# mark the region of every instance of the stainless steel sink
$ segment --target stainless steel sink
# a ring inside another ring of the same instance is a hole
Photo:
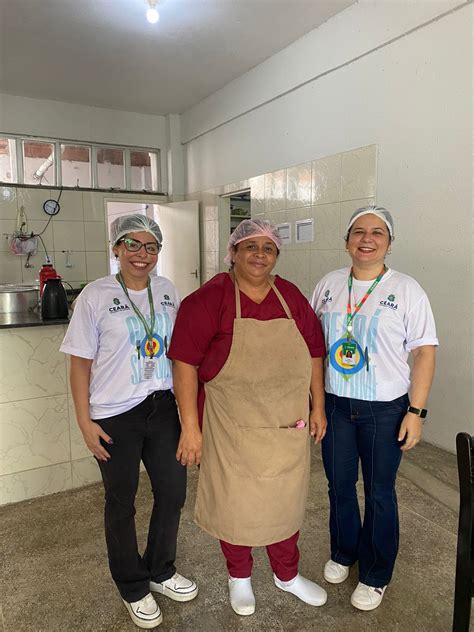
[[[0,314],[3,314],[27,312],[37,308],[39,301],[39,286],[32,284],[18,284],[0,283]]]

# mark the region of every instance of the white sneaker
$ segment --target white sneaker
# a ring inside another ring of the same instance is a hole
[[[289,581],[283,582],[275,575],[273,575],[275,585],[280,589],[295,595],[304,602],[310,605],[317,606],[321,606],[325,604],[327,600],[327,592],[317,584],[297,573],[296,577]]]
[[[242,616],[246,616],[254,614],[255,610],[255,599],[251,583],[251,578],[234,578],[229,576],[228,580],[230,600],[231,606],[235,613]]]
[[[378,607],[381,603],[387,586],[381,587],[372,587],[359,582],[351,597],[351,604],[358,609],[365,611],[369,611]]]
[[[150,581],[150,590],[164,595],[176,601],[183,602],[189,601],[195,598],[198,593],[198,588],[195,582],[182,576],[178,573],[175,573],[171,578],[159,583]]]
[[[325,580],[330,583],[335,584],[340,583],[344,581],[348,578],[349,574],[350,567],[337,563],[331,559],[325,564],[323,576]]]
[[[151,593],[149,593],[143,598],[136,602],[128,602],[123,600],[132,620],[137,627],[144,629],[152,629],[160,625],[163,619],[162,614],[159,607]]]

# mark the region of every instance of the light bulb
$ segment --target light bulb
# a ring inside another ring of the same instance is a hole
[[[154,24],[158,22],[159,18],[159,14],[156,8],[152,7],[151,7],[147,10],[146,15],[147,19],[149,23]]]

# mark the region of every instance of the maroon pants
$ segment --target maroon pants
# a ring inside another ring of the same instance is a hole
[[[299,536],[299,531],[288,539],[272,544],[266,546],[267,553],[271,567],[275,575],[282,581],[288,581],[294,578],[298,573],[299,552],[297,544]],[[221,548],[226,559],[228,571],[230,576],[236,578],[246,578],[251,576],[253,564],[252,551],[252,547],[248,546],[236,545],[220,540]]]

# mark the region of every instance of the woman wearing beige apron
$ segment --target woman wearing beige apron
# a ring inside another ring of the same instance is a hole
[[[268,222],[244,219],[230,237],[226,261],[231,267],[230,273],[220,273],[183,301],[176,323],[169,353],[174,362],[174,384],[181,417],[182,433],[176,458],[186,465],[201,464],[194,519],[205,531],[219,539],[227,562],[231,606],[237,614],[248,615],[255,611],[255,601],[251,584],[252,558],[252,546],[266,546],[277,587],[295,595],[308,604],[316,606],[324,604],[327,596],[323,588],[298,574],[299,553],[297,542],[304,515],[308,488],[310,459],[310,434],[319,442],[325,433],[322,357],[325,351],[320,324],[306,299],[294,285],[278,277],[270,276],[282,245],[276,228]]]

